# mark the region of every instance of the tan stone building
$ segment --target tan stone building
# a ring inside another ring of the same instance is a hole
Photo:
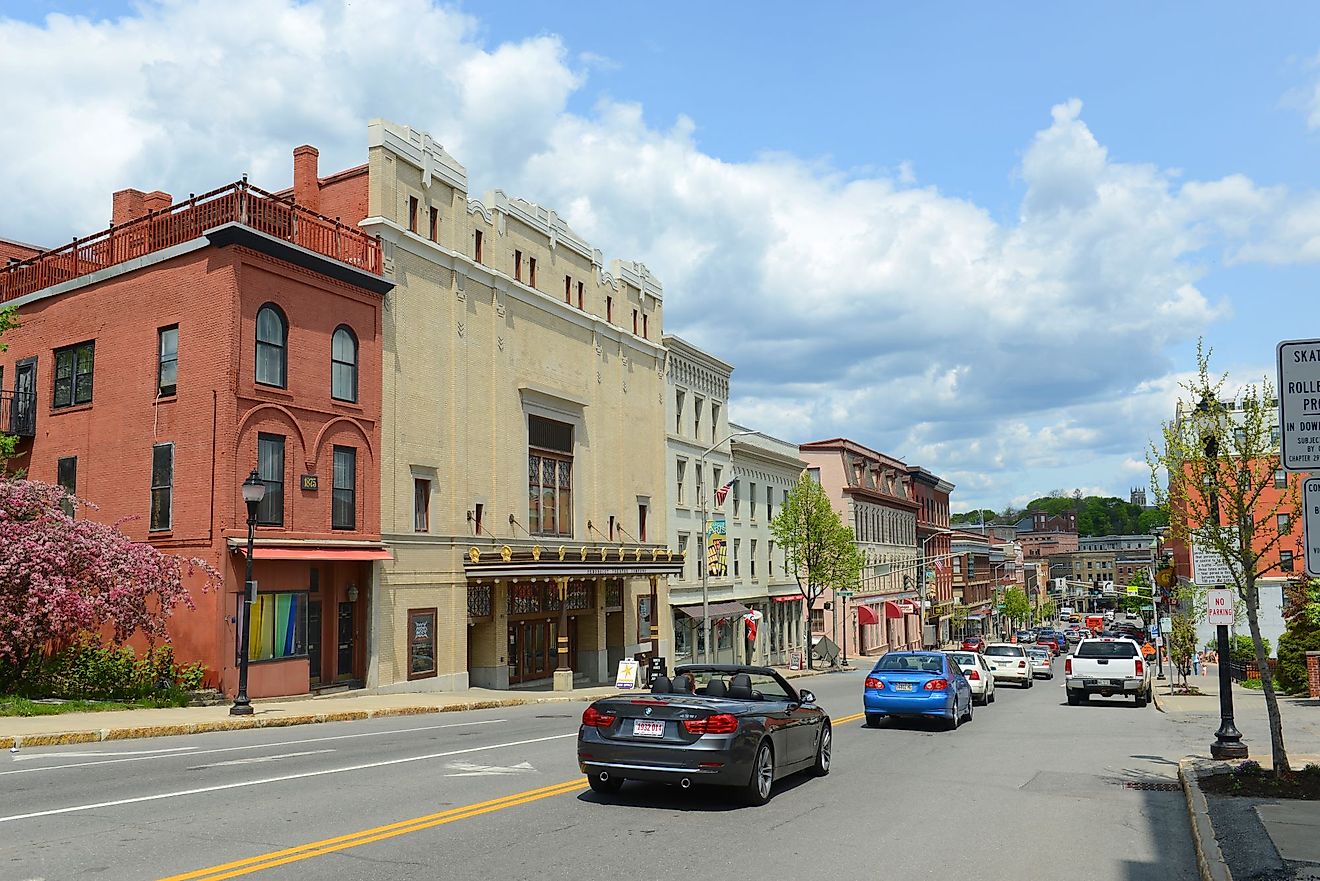
[[[382,565],[372,598],[367,686],[388,690],[504,688],[553,678],[557,648],[565,643],[578,683],[612,680],[617,660],[645,652],[669,653],[670,629],[666,580],[683,562],[666,544],[664,350],[661,345],[663,287],[640,262],[609,263],[554,212],[496,191],[479,200],[468,198],[466,169],[425,133],[379,120],[369,126],[368,198],[362,228],[383,240],[385,274],[395,282],[384,316],[381,531],[395,558]]]

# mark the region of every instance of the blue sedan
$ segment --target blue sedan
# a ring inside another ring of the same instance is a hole
[[[973,714],[972,690],[957,664],[943,652],[923,651],[888,652],[880,658],[866,679],[863,697],[867,726],[877,728],[884,716],[917,717],[937,717],[943,720],[947,730],[956,729],[964,720],[971,721]]]

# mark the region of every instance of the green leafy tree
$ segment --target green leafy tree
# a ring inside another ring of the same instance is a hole
[[[787,563],[794,573],[809,616],[816,602],[826,591],[850,588],[859,584],[864,558],[854,542],[853,532],[844,525],[824,490],[810,475],[804,474],[790,492],[770,525],[771,533],[784,552]],[[813,666],[812,654],[808,646],[807,657],[808,669]]]
[[[1281,548],[1297,548],[1291,515],[1283,528],[1276,527],[1276,513],[1294,513],[1298,508],[1298,482],[1290,479],[1287,488],[1272,497],[1275,471],[1280,468],[1280,456],[1271,431],[1276,426],[1275,391],[1267,377],[1258,385],[1249,385],[1240,392],[1235,410],[1229,413],[1220,404],[1227,377],[1210,375],[1210,353],[1198,344],[1196,377],[1182,386],[1189,399],[1179,402],[1179,418],[1163,426],[1163,449],[1152,444],[1147,456],[1157,501],[1171,513],[1169,531],[1173,539],[1186,543],[1193,540],[1224,561],[1232,577],[1231,585],[1245,607],[1255,661],[1260,671],[1270,728],[1273,763],[1276,772],[1290,772],[1276,693],[1267,660],[1269,648],[1261,634],[1259,580],[1273,568]],[[1167,488],[1161,485],[1161,471],[1168,480]]]
[[[1031,619],[1032,611],[1030,603],[1024,589],[1015,586],[1008,589],[1004,594],[1003,607],[1003,614],[1014,627]]]
[[[1182,679],[1183,686],[1186,687],[1188,678],[1191,674],[1195,655],[1197,638],[1195,622],[1191,615],[1180,614],[1172,619],[1172,631],[1169,635],[1169,654],[1171,662]]]
[[[7,347],[2,338],[5,332],[19,327],[16,318],[16,311],[13,307],[6,309],[0,309],[0,353],[7,351]],[[5,474],[7,461],[13,457],[17,442],[16,437],[0,433],[0,475]]]

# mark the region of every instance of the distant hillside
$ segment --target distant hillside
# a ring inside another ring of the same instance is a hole
[[[1119,534],[1149,534],[1153,527],[1167,525],[1167,515],[1161,510],[1144,508],[1116,497],[1102,497],[1048,496],[1034,500],[1022,509],[1009,508],[1002,512],[983,509],[952,515],[949,522],[956,526],[979,525],[983,517],[986,525],[1010,525],[1019,521],[1031,511],[1044,511],[1054,516],[1069,511],[1076,511],[1079,535],[1084,537]]]

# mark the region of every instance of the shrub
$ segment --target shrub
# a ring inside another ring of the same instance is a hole
[[[1230,641],[1230,652],[1231,660],[1238,663],[1255,663],[1256,657],[1254,645],[1250,635],[1244,634],[1235,634]],[[1271,642],[1267,639],[1262,639],[1265,652],[1267,658],[1271,653]]]
[[[140,656],[129,646],[105,646],[85,635],[72,644],[30,666],[21,684],[21,694],[28,697],[54,697],[78,700],[138,700],[154,696],[165,696],[196,689],[205,676],[205,668],[198,662],[181,667],[175,663],[172,646],[160,646]]]
[[[1278,649],[1278,663],[1275,673],[1275,680],[1281,689],[1290,693],[1305,693],[1308,689],[1308,678],[1306,660],[1306,651],[1320,651],[1320,626],[1312,622],[1307,615],[1296,615],[1289,619],[1285,633],[1280,637]]]

